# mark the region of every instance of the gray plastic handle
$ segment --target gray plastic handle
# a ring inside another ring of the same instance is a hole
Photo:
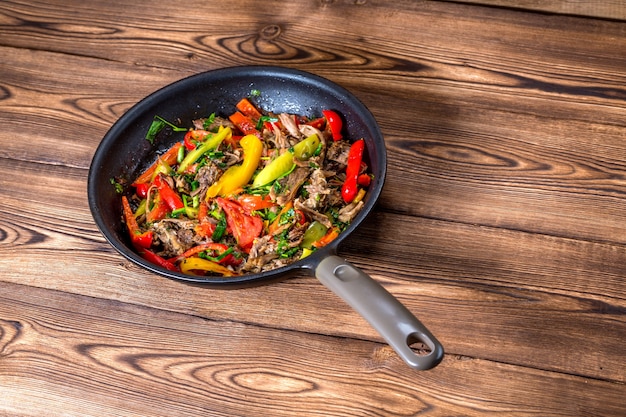
[[[364,318],[368,321],[373,328],[377,331],[406,363],[413,368],[420,370],[431,369],[442,361],[444,353],[443,347],[418,319],[401,303],[372,278],[343,259],[334,254],[323,259],[318,265],[315,271],[316,278],[333,292],[340,297]],[[431,351],[424,355],[418,355],[409,345],[418,342],[423,342]]]

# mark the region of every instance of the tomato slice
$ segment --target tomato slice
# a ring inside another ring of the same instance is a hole
[[[237,198],[237,202],[242,206],[247,213],[250,213],[254,211],[261,210],[267,208],[273,207],[275,204],[268,195],[263,196],[259,195],[247,194],[242,194]]]
[[[245,251],[249,251],[255,238],[259,237],[263,228],[263,222],[261,218],[257,216],[248,215],[242,206],[235,201],[220,197],[217,197],[216,202],[226,215],[227,223],[239,246]]]

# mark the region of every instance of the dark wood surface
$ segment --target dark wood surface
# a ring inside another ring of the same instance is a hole
[[[626,27],[621,2],[522,2],[513,10],[498,2],[346,1],[86,2],[58,1],[0,1],[0,416],[485,416],[622,416],[626,411]],[[183,77],[211,69],[248,64],[275,64],[313,72],[347,87],[368,106],[381,125],[389,152],[388,177],[380,202],[370,221],[350,237],[339,253],[380,282],[422,320],[447,348],[443,362],[430,372],[408,368],[360,317],[312,277],[304,275],[273,285],[237,291],[218,291],[186,285],[153,275],[126,261],[106,243],[92,220],[86,200],[86,179],[91,158],[104,133],[129,107],[154,90]]]

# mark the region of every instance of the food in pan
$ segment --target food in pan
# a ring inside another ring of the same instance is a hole
[[[363,201],[372,178],[366,164],[364,139],[350,142],[343,137],[342,116],[331,110],[325,110],[320,117],[313,118],[285,113],[277,114],[260,110],[250,98],[242,98],[228,118],[212,115],[193,121],[191,128],[181,128],[157,116],[145,138],[152,140],[164,126],[186,131],[183,141],[174,144],[132,182],[133,195],[122,195],[123,219],[134,247],[147,260],[167,269],[193,275],[231,276],[268,271],[297,261],[329,243],[344,231],[363,206]]]

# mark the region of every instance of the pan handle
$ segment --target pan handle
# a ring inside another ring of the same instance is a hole
[[[444,353],[443,346],[409,310],[372,278],[345,260],[335,255],[331,255],[321,260],[315,270],[315,275],[324,285],[341,298],[370,323],[370,324],[387,342],[406,363],[413,368],[420,370],[431,369],[441,362]],[[420,355],[411,349],[410,344],[418,342],[424,343],[431,350],[428,354]]]

